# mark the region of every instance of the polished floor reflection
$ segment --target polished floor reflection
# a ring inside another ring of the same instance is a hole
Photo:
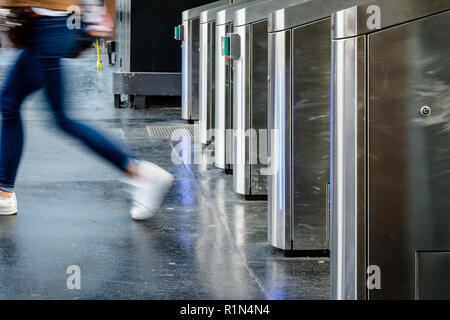
[[[119,173],[89,153],[75,141],[58,133],[46,108],[42,93],[31,96],[23,107],[27,143],[18,183],[19,216],[0,218],[0,299],[327,299],[329,294],[329,260],[322,258],[286,258],[267,244],[266,202],[247,202],[232,192],[232,177],[206,165],[174,165],[171,160],[172,146],[168,138],[150,137],[148,126],[184,125],[178,109],[162,109],[142,111],[114,110],[111,89],[111,68],[107,67],[101,72],[96,72],[95,55],[86,55],[81,59],[67,62],[66,86],[73,109],[73,117],[87,121],[117,137],[137,155],[163,166],[176,176],[176,182],[158,215],[152,220],[142,223],[132,222],[128,214],[128,205]],[[74,264],[81,268],[81,290],[68,291],[66,268]],[[9,65],[16,55],[14,51],[0,49],[0,83],[3,83]]]

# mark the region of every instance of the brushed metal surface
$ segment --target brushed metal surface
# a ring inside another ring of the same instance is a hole
[[[199,120],[199,86],[200,84],[199,75],[200,55],[199,57],[200,43],[200,16],[203,11],[228,4],[232,3],[234,0],[221,0],[205,5],[187,10],[182,13],[182,22],[184,29],[184,39],[182,43],[182,119],[190,121]]]
[[[232,0],[221,0],[219,1],[218,1],[201,6],[189,9],[182,12],[182,22],[187,21],[193,19],[199,19],[202,12],[218,7],[235,2]]]
[[[232,170],[233,156],[233,135],[231,131],[233,128],[233,110],[232,105],[233,97],[233,89],[232,62],[220,54],[221,50],[221,39],[228,33],[232,32],[233,28],[232,22],[234,18],[234,13],[242,7],[259,3],[267,0],[256,0],[246,3],[242,3],[227,9],[219,11],[216,16],[216,56],[215,111],[215,127],[216,131],[215,144],[215,161],[216,167],[226,170]]]
[[[221,54],[221,40],[226,34],[230,32],[232,28],[231,24],[216,25],[216,68],[215,113],[215,127],[216,131],[215,142],[215,163],[216,167],[226,170],[230,170],[232,167],[232,137],[229,133],[232,128],[232,89],[232,74],[231,61]]]
[[[251,93],[251,66],[252,60],[251,56],[252,50],[252,43],[253,35],[251,25],[232,28],[233,32],[239,35],[241,40],[241,55],[239,59],[233,61],[233,91],[232,95],[233,103],[233,128],[234,132],[233,139],[233,187],[234,191],[242,195],[248,195],[250,192],[250,151],[248,147],[248,140],[246,136],[247,129],[250,129],[251,122],[250,115]]]
[[[269,216],[286,216],[283,220],[291,226],[291,237],[287,238],[288,244],[273,244],[283,249],[292,245],[292,250],[325,250],[329,248],[329,207],[330,157],[330,58],[331,46],[330,41],[331,13],[355,4],[369,1],[345,0],[340,1],[317,0],[277,10],[269,16],[269,27],[270,35],[285,33],[286,29],[293,33],[293,52],[286,50],[282,40],[269,42],[281,49],[271,48],[270,62],[287,60],[293,54],[292,63],[292,78],[287,79],[290,90],[280,88],[279,79],[284,77],[280,73],[286,73],[285,69],[276,70],[273,66],[269,76],[274,97],[269,99],[276,105],[277,113],[286,114],[283,124],[276,126],[281,133],[280,142],[274,142],[273,151],[274,157],[285,154],[284,159],[280,160],[281,167],[287,167],[268,179],[271,183],[269,199]],[[274,234],[284,232],[284,226],[279,223],[278,227],[283,231],[272,230]],[[273,188],[286,180],[282,188]],[[281,54],[287,55],[285,59],[277,56]],[[284,108],[293,108],[287,114]],[[288,207],[286,211],[279,208]],[[286,99],[292,95],[292,100]]]
[[[277,32],[307,24],[330,16],[337,11],[345,9],[350,7],[368,3],[373,3],[373,0],[316,0],[282,9],[272,12],[269,16],[269,32]]]
[[[199,81],[200,85],[199,100],[199,141],[204,144],[209,144],[212,140],[212,130],[217,128],[219,124],[215,125],[216,101],[215,95],[216,79],[215,73],[216,71],[216,51],[219,56],[221,51],[220,46],[216,48],[216,13],[224,10],[235,11],[244,7],[254,2],[253,0],[241,0],[234,3],[210,9],[201,13],[200,18],[200,68]],[[221,40],[220,36],[217,40]],[[222,146],[219,141],[219,146]]]
[[[182,119],[191,121],[199,119],[199,45],[200,29],[199,19],[191,19],[183,22],[185,35],[182,47],[182,115]]]
[[[267,20],[252,24],[252,43],[251,48],[252,52],[251,75],[251,81],[250,85],[251,95],[251,103],[248,107],[250,126],[257,134],[257,139],[252,139],[246,146],[249,150],[250,156],[250,160],[255,160],[250,163],[250,186],[249,195],[267,195],[267,175],[263,174],[262,170],[266,168],[267,158],[266,150],[267,146],[267,135],[263,135],[267,133],[268,125],[268,85],[267,81],[268,75],[268,43]]]
[[[416,251],[450,251],[450,144],[450,40],[447,33],[450,28],[450,11],[436,15],[372,34],[368,37],[369,55],[369,205],[368,217],[369,221],[369,265],[377,265],[382,269],[383,285],[381,290],[370,291],[369,299],[414,299],[416,295],[414,283]],[[431,115],[427,117],[420,115],[420,108],[425,105],[431,107]]]
[[[233,99],[233,89],[232,62],[220,54],[221,50],[221,40],[224,35],[233,31],[233,25],[234,15],[236,11],[246,6],[257,4],[268,0],[255,0],[250,2],[240,3],[230,8],[219,11],[216,15],[216,75],[215,110],[215,127],[216,131],[215,144],[215,163],[216,167],[229,171],[233,169],[233,135],[231,130],[233,129],[233,109],[232,105]]]
[[[292,207],[291,194],[293,193],[291,181],[292,171],[291,134],[292,106],[291,92],[292,67],[292,30],[269,34],[269,79],[268,114],[269,142],[269,148],[268,153],[270,157],[272,166],[275,170],[272,175],[268,176],[268,240],[271,245],[282,250],[292,250]]]
[[[450,300],[450,278],[448,275],[450,268],[450,252],[417,252],[416,257],[416,300]]]
[[[199,141],[203,144],[210,144],[212,137],[211,131],[214,127],[215,111],[215,63],[216,45],[215,41],[216,37],[216,30],[215,21],[200,24],[200,49],[199,58],[200,60],[199,73]]]
[[[332,138],[332,206],[333,212],[331,277],[332,281],[332,299],[413,299],[420,296],[420,287],[433,288],[433,284],[421,282],[418,286],[417,271],[417,254],[421,252],[448,252],[450,247],[449,219],[447,213],[450,208],[449,192],[450,158],[448,143],[450,136],[449,58],[450,44],[447,34],[450,22],[450,11],[441,12],[428,16],[436,3],[430,4],[430,9],[423,8],[418,2],[413,1],[420,9],[415,17],[411,13],[412,6],[405,10],[404,23],[399,20],[393,29],[388,22],[383,30],[345,39],[333,40],[332,63]],[[366,268],[375,265],[381,268],[382,285],[380,290],[368,290],[366,286]],[[365,16],[348,16],[349,21],[340,21],[345,26],[334,26],[338,29],[350,24],[359,25]],[[431,112],[425,114],[420,112],[427,105]]]
[[[325,19],[293,30],[293,58],[292,121],[293,125],[291,135],[293,172],[291,177],[293,186],[292,201],[293,237],[293,250],[328,250],[328,208],[327,197],[330,169],[330,68],[331,56],[330,33],[330,19]]]
[[[348,300],[365,299],[365,280],[366,261],[365,252],[366,178],[366,139],[365,135],[366,129],[366,51],[365,36],[332,41],[332,59],[331,128],[332,132],[331,153],[331,240],[330,244],[331,256],[331,299]]]
[[[218,12],[225,10],[231,9],[231,11],[240,9],[250,3],[254,2],[256,0],[240,0],[236,1],[230,1],[230,3],[209,9],[200,13],[200,24],[216,21],[216,17]]]
[[[239,34],[241,43],[241,58],[233,60],[233,120],[234,137],[233,146],[233,184],[235,192],[247,196],[267,196],[267,177],[260,172],[268,158],[262,159],[264,153],[260,154],[259,135],[260,129],[267,130],[267,95],[268,57],[267,20],[253,24],[234,28],[234,33]]]
[[[234,19],[235,10],[231,10],[223,10],[217,13],[216,16],[216,22],[217,26],[225,25],[226,24],[230,24]]]
[[[370,3],[356,6],[334,13],[332,17],[332,37],[335,39],[352,37],[376,31],[369,29],[368,20],[372,13],[368,11],[369,6],[377,5],[380,11],[380,26],[379,30],[384,29],[422,17],[435,14],[450,9],[450,0],[435,0],[431,1],[415,0],[377,0]]]
[[[183,40],[181,45],[182,51],[182,95],[181,99],[182,99],[181,103],[182,107],[182,119],[189,120],[189,109],[190,111],[189,102],[189,77],[190,73],[189,52],[189,48],[191,44],[191,40],[189,38],[189,21],[183,21],[181,30],[183,33],[183,37],[182,35]]]
[[[235,12],[240,9],[247,6],[251,6],[260,3],[264,2],[269,0],[257,0],[243,1],[243,0],[237,3],[236,2],[236,6],[229,7],[228,9],[224,9],[217,12],[216,15],[216,25],[220,26],[221,25],[232,23],[233,19],[234,21]]]
[[[256,4],[251,6],[247,6],[235,12],[235,17],[233,23],[236,27],[254,23],[264,20],[267,20],[270,13],[284,8],[303,3],[307,2],[312,0],[271,0]]]
[[[234,73],[233,100],[233,124],[235,132],[233,146],[233,185],[235,192],[248,196],[267,196],[267,176],[263,175],[261,171],[268,162],[266,146],[260,143],[260,138],[265,141],[266,137],[260,135],[262,128],[267,134],[267,122],[268,102],[267,91],[268,63],[268,24],[267,17],[270,12],[287,6],[306,2],[306,0],[279,0],[260,3],[236,11],[233,26],[233,32],[241,36],[241,58],[233,60]]]

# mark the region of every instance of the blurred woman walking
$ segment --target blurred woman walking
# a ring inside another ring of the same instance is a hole
[[[157,212],[162,201],[173,182],[173,176],[156,165],[136,159],[120,148],[117,144],[90,127],[67,116],[67,107],[64,101],[61,59],[76,56],[94,36],[111,31],[102,7],[76,0],[0,0],[0,7],[7,8],[9,13],[2,25],[12,42],[18,47],[23,49],[13,67],[4,85],[0,99],[2,117],[0,159],[0,215],[13,215],[18,213],[15,189],[15,181],[23,150],[24,138],[20,109],[25,98],[35,91],[43,88],[57,124],[62,131],[78,139],[94,152],[98,154],[123,172],[130,187],[132,199],[131,217],[136,220],[148,219]],[[90,16],[81,29],[69,29],[68,24],[69,13],[67,9],[74,5],[89,8]]]

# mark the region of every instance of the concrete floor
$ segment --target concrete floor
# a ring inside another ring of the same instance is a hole
[[[95,55],[89,54],[80,59],[67,61],[66,84],[73,117],[83,120],[117,137],[132,152],[142,158],[159,164],[175,175],[176,182],[158,215],[149,221],[138,223],[131,220],[128,214],[129,204],[123,191],[120,173],[87,151],[76,141],[56,131],[41,92],[31,96],[23,107],[27,140],[25,153],[18,180],[19,216],[0,218],[0,299],[327,299],[329,290],[329,260],[324,258],[286,258],[267,244],[266,202],[246,202],[231,191],[232,177],[223,175],[220,170],[200,166],[176,166],[171,161],[171,145],[169,139],[148,137],[147,126],[186,125],[180,118],[180,109],[163,109],[140,111],[114,109],[111,91],[111,67],[106,66],[102,72],[96,72]],[[74,264],[81,268],[81,290],[68,290],[66,268]],[[0,49],[0,84],[4,81],[6,71],[17,52]]]

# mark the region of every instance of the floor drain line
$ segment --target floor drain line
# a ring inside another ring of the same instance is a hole
[[[175,133],[177,137],[193,137],[194,135],[194,125],[190,125],[188,126],[147,126],[147,130],[149,137],[166,138],[171,138]]]

